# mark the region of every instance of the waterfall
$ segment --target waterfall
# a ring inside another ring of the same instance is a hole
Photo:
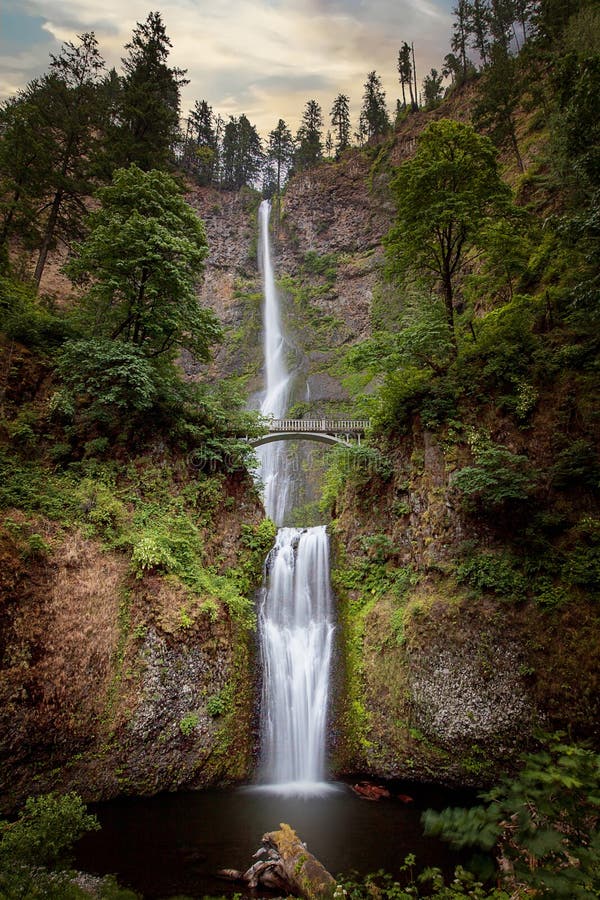
[[[331,787],[325,784],[325,751],[330,669],[334,629],[329,570],[329,544],[325,525],[305,529],[279,527],[275,544],[267,560],[259,610],[259,630],[263,677],[261,712],[261,789],[288,795],[306,795],[322,793]],[[259,210],[259,259],[264,285],[264,327],[265,393],[261,408],[262,414],[283,417],[288,408],[291,377],[287,367],[286,344],[271,257],[269,230],[270,203],[263,200]],[[290,499],[291,473],[284,442],[273,442],[258,449],[266,513],[281,527],[284,523]]]
[[[275,282],[270,247],[269,223],[270,215],[270,203],[264,200],[259,207],[259,264],[262,273],[264,298],[263,313],[265,376],[265,393],[260,409],[262,415],[283,418],[288,407],[290,383],[291,378],[287,368],[286,347],[281,320],[279,298]],[[275,442],[260,447],[257,452],[261,465],[261,476],[264,487],[264,503],[267,514],[277,525],[282,523],[287,511],[290,484],[288,456],[283,442]]]

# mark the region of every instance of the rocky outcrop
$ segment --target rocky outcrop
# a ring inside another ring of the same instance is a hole
[[[600,619],[593,597],[583,594],[552,610],[534,601],[472,589],[456,579],[456,561],[475,533],[481,546],[494,550],[493,527],[465,516],[451,487],[451,474],[465,462],[465,447],[421,429],[417,421],[403,439],[388,446],[392,475],[382,479],[375,473],[360,486],[349,487],[340,499],[334,529],[337,554],[333,574],[338,600],[341,629],[338,715],[332,734],[336,770],[342,773],[367,772],[371,777],[479,785],[493,780],[513,764],[539,731],[568,730],[571,736],[599,741]],[[552,429],[552,411],[546,406],[539,410],[539,424],[524,438],[503,419],[488,423],[517,453],[526,438],[532,456],[546,452],[545,429]],[[406,579],[400,588],[392,575],[404,571]]]
[[[39,517],[35,521],[13,510],[0,530],[0,807],[7,812],[19,804],[31,793],[77,790],[87,802],[121,794],[152,794],[182,786],[208,786],[248,779],[253,765],[255,684],[254,633],[248,616],[243,617],[208,591],[206,596],[193,592],[176,579],[151,571],[140,578],[133,574],[128,555],[108,549],[79,531],[63,532],[58,524]],[[261,520],[255,496],[244,496],[237,484],[226,495],[220,520],[220,541],[208,533],[205,548],[220,555],[222,565],[239,565],[240,530]],[[249,558],[241,559],[249,576],[260,579],[262,559],[253,574]],[[234,512],[227,505],[227,496],[236,497],[237,507]]]

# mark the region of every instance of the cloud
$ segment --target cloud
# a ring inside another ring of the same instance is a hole
[[[282,116],[293,129],[297,128],[305,101],[314,97],[322,104],[326,118],[336,93],[342,92],[350,95],[353,114],[356,119],[367,72],[375,69],[381,75],[391,109],[398,92],[396,66],[397,50],[402,40],[414,41],[420,78],[432,66],[439,67],[447,48],[450,27],[449,0],[264,0],[260,3],[255,0],[164,0],[159,7],[173,46],[170,63],[187,69],[190,83],[183,88],[182,107],[185,113],[196,99],[205,99],[222,115],[246,113],[264,135]],[[35,23],[35,34],[43,39],[15,49],[12,65],[4,60],[0,72],[0,90],[7,93],[47,67],[49,49],[55,52],[62,41],[73,40],[78,33],[94,29],[107,64],[118,68],[136,21],[144,21],[149,11],[149,0],[129,0],[125,13],[122,0],[26,0],[7,0],[9,9],[30,26],[25,41],[32,41],[31,23]]]

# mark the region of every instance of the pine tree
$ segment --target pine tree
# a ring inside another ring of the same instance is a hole
[[[368,75],[364,86],[363,103],[360,115],[363,126],[363,130],[368,140],[376,140],[389,131],[391,126],[389,117],[386,107],[385,96],[380,79],[376,72],[372,71]]]
[[[483,76],[478,102],[474,110],[473,119],[477,127],[487,129],[493,141],[499,146],[506,142],[510,144],[521,173],[524,169],[516,132],[515,112],[521,98],[521,84],[517,61],[501,43],[495,43],[490,49],[490,63]]]
[[[270,132],[267,153],[268,160],[273,163],[275,188],[278,199],[281,192],[282,179],[284,178],[293,160],[295,147],[292,135],[284,120],[280,119],[275,129]]]
[[[7,260],[8,254],[6,247],[10,236],[16,232],[26,238],[37,217],[40,201],[44,196],[51,174],[53,143],[51,134],[43,128],[43,103],[37,101],[36,95],[40,89],[40,81],[32,81],[26,89],[4,103],[0,109],[0,130],[2,137],[0,144],[0,256]]]
[[[457,4],[452,11],[455,18],[451,40],[451,50],[457,55],[461,65],[461,77],[462,81],[466,80],[469,60],[468,62],[467,50],[469,34],[468,21],[468,0],[458,0]]]
[[[194,107],[189,113],[183,161],[185,167],[197,180],[200,185],[208,185],[212,183],[217,165],[218,148],[213,113],[212,109],[206,101],[195,101]]]
[[[435,68],[432,68],[429,74],[425,76],[423,83],[423,97],[425,108],[429,110],[437,107],[441,101],[442,95],[442,87],[443,75],[439,74]]]
[[[296,136],[297,149],[295,155],[295,167],[301,171],[316,165],[322,160],[323,153],[322,144],[322,133],[323,121],[321,108],[316,100],[312,99],[306,103],[302,118],[302,122]]]
[[[221,175],[223,187],[228,190],[238,190],[244,186],[252,186],[259,176],[263,160],[263,155],[261,141],[257,131],[244,114],[237,118],[232,116],[225,126],[224,131],[221,157],[222,161],[222,171]]]
[[[130,52],[123,62],[122,88],[119,105],[117,125],[109,136],[108,155],[111,166],[135,163],[144,170],[167,167],[172,163],[173,150],[178,134],[180,99],[180,87],[186,83],[184,71],[166,65],[172,45],[159,12],[151,12],[144,23],[137,23],[130,42],[124,48]]]
[[[334,101],[330,114],[331,119],[331,123],[335,130],[336,135],[335,148],[336,159],[339,159],[342,152],[350,146],[350,123],[349,98],[343,94],[339,94]]]
[[[58,56],[51,56],[50,72],[27,94],[37,108],[36,115],[40,129],[39,139],[44,142],[48,156],[42,164],[48,175],[39,185],[41,206],[37,218],[39,225],[37,241],[39,253],[34,275],[35,283],[39,285],[51,247],[60,239],[66,242],[80,234],[82,219],[85,212],[84,197],[91,193],[94,158],[106,117],[100,87],[100,74],[105,64],[99,53],[96,39],[93,33],[79,35],[79,44],[65,43]]]
[[[468,23],[468,27],[472,41],[472,46],[478,54],[484,67],[487,66],[490,41],[489,40],[489,24],[490,12],[487,4],[487,0],[473,0],[467,5]]]
[[[410,45],[404,41],[399,51],[397,67],[402,91],[403,105],[406,109],[406,88],[408,87],[411,109],[415,111],[418,107],[416,92],[414,86],[412,52]]]

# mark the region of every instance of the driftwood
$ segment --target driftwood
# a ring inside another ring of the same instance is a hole
[[[258,860],[243,873],[237,870],[225,869],[218,872],[221,876],[246,883],[249,888],[261,886],[275,889],[309,900],[321,900],[332,896],[336,885],[335,879],[311,853],[289,825],[282,823],[279,830],[263,835],[261,848],[253,855]]]

